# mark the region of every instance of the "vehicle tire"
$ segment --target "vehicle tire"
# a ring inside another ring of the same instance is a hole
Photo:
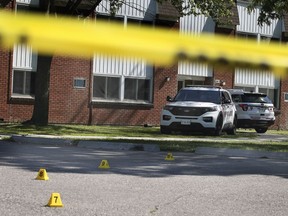
[[[269,129],[267,128],[255,128],[256,132],[259,133],[264,133]]]
[[[236,135],[237,122],[237,118],[235,115],[233,122],[233,124],[231,128],[227,130],[227,134],[230,135]]]
[[[223,118],[222,114],[221,116],[220,114],[217,119],[215,131],[214,129],[214,136],[220,136],[222,132]]]
[[[161,134],[171,134],[171,130],[168,129],[163,127],[164,126],[160,126],[160,130]]]

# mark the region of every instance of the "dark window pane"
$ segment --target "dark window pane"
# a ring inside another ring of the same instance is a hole
[[[136,100],[136,90],[137,80],[135,79],[126,78],[125,81],[125,93],[124,98],[127,99]]]
[[[106,81],[106,77],[96,76],[94,76],[93,83],[93,97],[96,97],[105,98],[105,91]]]
[[[35,72],[25,71],[19,71],[15,70],[14,72],[13,81],[13,92],[14,94],[33,95],[35,94]]]
[[[25,72],[23,71],[14,71],[13,80],[13,93],[19,94],[23,94],[24,92],[23,93],[24,83],[24,78]]]
[[[120,79],[118,78],[111,77],[107,77],[107,99],[120,99],[119,88],[120,90]]]
[[[138,79],[138,91],[137,98],[138,100],[142,100],[149,101],[149,97],[150,81],[148,80],[144,80],[140,79],[139,81]]]
[[[25,88],[24,94],[30,95],[35,93],[35,73],[30,72],[26,72]]]
[[[30,81],[30,93],[31,95],[35,95],[35,85],[36,73],[35,72],[31,72]]]

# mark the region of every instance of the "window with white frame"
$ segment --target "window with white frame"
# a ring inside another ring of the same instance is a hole
[[[152,83],[150,78],[133,78],[122,76],[117,77],[109,76],[98,75],[94,75],[93,80],[93,101],[122,102],[138,103],[136,102],[144,103],[151,103],[152,99],[151,100],[152,88]],[[124,79],[124,82],[120,81]]]
[[[241,32],[237,32],[237,33],[236,37],[238,38],[245,39],[254,40],[259,43],[270,43],[270,41],[279,42],[280,42],[280,39],[278,38],[274,38],[270,36],[262,35],[258,33],[253,33]]]
[[[33,52],[31,47],[24,44],[15,44],[13,50],[12,76],[12,97],[34,97],[35,93],[35,79],[37,67],[37,54]],[[16,11],[26,12],[30,10],[29,4],[25,1],[17,1],[16,7]]]
[[[144,60],[132,58],[123,58],[100,55],[98,54],[94,56],[93,65],[93,102],[116,102],[150,104],[152,101],[152,94],[153,66],[146,64]],[[114,21],[123,23],[123,26],[129,28],[129,25],[136,25],[140,26],[145,25],[149,25],[153,26],[153,22],[144,20],[127,18],[128,17],[109,17],[101,15],[97,15],[96,20],[107,20],[111,22]]]

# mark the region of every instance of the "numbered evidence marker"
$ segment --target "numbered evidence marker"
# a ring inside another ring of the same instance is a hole
[[[36,180],[49,180],[48,173],[47,175],[46,169],[40,168],[39,172],[38,170],[38,176],[37,174]]]
[[[102,160],[98,168],[103,169],[109,169],[110,168],[109,164],[107,160]]]
[[[174,160],[174,158],[172,154],[173,153],[168,153],[165,159],[166,160]]]
[[[52,193],[48,203],[47,206],[52,207],[63,207],[63,206],[60,195],[59,193]]]

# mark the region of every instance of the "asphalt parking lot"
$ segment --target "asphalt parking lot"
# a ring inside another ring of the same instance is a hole
[[[173,153],[175,161],[165,161],[166,152],[130,151],[101,150],[66,146],[23,144],[0,141],[1,196],[0,205],[2,215],[156,215],[277,215],[287,215],[288,209],[288,160],[250,157],[242,157],[180,153]],[[54,207],[46,207],[50,197],[53,192],[59,193],[64,206],[60,208]],[[46,168],[49,177],[49,181],[35,180],[40,168]],[[110,169],[99,169],[98,167],[103,159],[109,161]]]

